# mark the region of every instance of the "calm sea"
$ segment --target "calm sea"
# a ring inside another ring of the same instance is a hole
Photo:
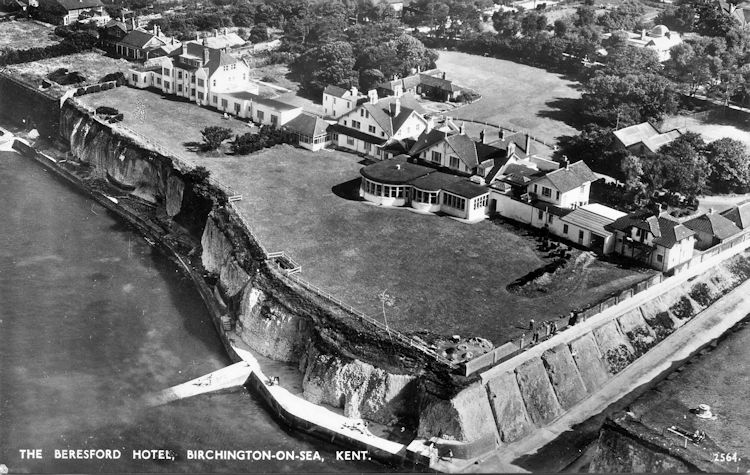
[[[334,448],[317,440],[284,431],[266,411],[261,402],[245,391],[192,398],[157,408],[146,408],[138,401],[141,395],[195,378],[230,363],[196,292],[170,261],[151,248],[142,238],[84,195],[63,184],[37,164],[10,152],[0,152],[0,462],[12,472],[257,472],[392,471],[387,467],[370,462],[334,462]],[[280,461],[203,462],[185,459],[188,449],[296,451],[318,451],[324,462]],[[121,460],[69,461],[55,458],[55,449],[120,449]],[[132,450],[165,449],[175,452],[176,461],[132,460]],[[21,450],[40,450],[42,459],[23,459]]]

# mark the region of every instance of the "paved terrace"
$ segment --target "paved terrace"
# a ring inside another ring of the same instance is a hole
[[[285,145],[245,157],[217,154],[210,156],[189,150],[184,144],[201,139],[200,129],[208,125],[231,126],[238,134],[245,125],[238,120],[225,120],[217,113],[190,103],[167,100],[151,92],[123,87],[81,97],[81,101],[92,107],[106,105],[118,108],[125,116],[123,125],[188,163],[207,167],[214,177],[245,198],[235,204],[269,252],[284,251],[302,266],[301,277],[382,322],[383,310],[379,295],[385,291],[393,298],[393,305],[384,308],[389,325],[397,330],[434,332],[445,335],[482,336],[498,345],[521,334],[531,318],[540,321],[598,301],[613,291],[624,288],[646,277],[643,273],[596,261],[590,265],[558,276],[546,293],[535,294],[534,298],[507,292],[506,285],[551,261],[536,250],[536,241],[514,227],[486,221],[471,226],[445,217],[418,214],[405,209],[385,209],[354,200],[362,165],[357,155],[333,151],[311,152]]]

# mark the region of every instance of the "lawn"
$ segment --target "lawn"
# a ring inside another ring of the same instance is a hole
[[[390,326],[407,331],[427,331],[445,335],[482,336],[497,344],[520,334],[532,318],[539,320],[565,314],[581,304],[599,299],[608,292],[643,279],[645,274],[596,261],[587,268],[558,276],[560,280],[548,294],[537,293],[533,298],[507,292],[506,286],[516,279],[551,261],[537,250],[537,242],[515,226],[486,221],[471,226],[445,217],[413,213],[409,210],[377,207],[355,199],[362,164],[357,156],[342,152],[327,151],[315,153],[287,146],[280,146],[243,159],[224,157],[212,161],[207,165],[213,175],[242,193],[245,198],[237,204],[269,252],[284,250],[302,266],[301,277],[332,293],[351,305],[379,319],[384,318],[379,294],[385,292],[394,298],[394,307],[386,307],[386,317]]]
[[[80,53],[7,66],[7,70],[15,73],[19,77],[31,82],[39,82],[52,72],[61,68],[66,68],[71,72],[76,71],[80,73],[87,79],[84,84],[94,84],[99,82],[102,77],[110,73],[121,72],[125,73],[134,65],[123,59],[114,59],[95,52]]]
[[[54,34],[54,29],[37,23],[32,21],[20,21],[14,20],[12,21],[0,22],[0,46],[11,49],[22,50],[38,47],[44,47],[59,43],[61,39]]]
[[[222,119],[219,113],[188,103],[169,100],[150,92],[123,87],[79,98],[90,106],[109,105],[125,113],[124,125],[194,165],[206,166],[214,177],[245,197],[237,204],[269,252],[285,251],[302,266],[302,277],[372,316],[383,319],[380,295],[384,291],[394,298],[394,306],[385,308],[389,325],[404,331],[428,331],[445,335],[482,336],[497,344],[519,335],[532,319],[551,318],[600,299],[608,293],[643,279],[645,274],[598,261],[560,274],[548,293],[509,293],[505,286],[551,260],[537,249],[537,242],[523,230],[508,224],[485,221],[471,226],[445,217],[418,214],[405,209],[385,209],[355,199],[362,159],[355,155],[336,151],[311,152],[283,145],[254,155],[240,157],[222,154],[211,156],[187,150],[185,143],[200,140],[200,129],[207,125],[230,126],[238,133],[248,129],[242,121]]]
[[[713,113],[709,117],[699,118],[693,115],[685,114],[683,115],[671,116],[664,120],[661,126],[661,130],[665,131],[677,128],[681,131],[690,131],[700,134],[707,143],[721,138],[728,137],[741,141],[750,149],[750,127],[737,122],[717,117]]]
[[[216,111],[197,106],[193,103],[145,90],[140,90],[127,87],[120,87],[106,91],[82,96],[77,99],[89,107],[108,106],[118,109],[124,116],[123,125],[169,151],[173,155],[178,157],[193,165],[203,165],[212,160],[211,156],[195,150],[195,144],[202,142],[201,130],[208,126],[218,126],[230,128],[234,134],[243,134],[251,131],[246,122],[234,118],[224,119],[222,114]]]
[[[533,135],[547,141],[553,141],[561,135],[572,135],[578,132],[574,127],[568,124],[573,122],[572,105],[581,95],[576,82],[565,79],[558,74],[551,73],[539,68],[523,65],[510,61],[450,51],[440,51],[437,67],[445,71],[448,77],[461,85],[475,90],[482,95],[482,99],[451,112],[454,117],[484,121],[517,130],[528,130]]]

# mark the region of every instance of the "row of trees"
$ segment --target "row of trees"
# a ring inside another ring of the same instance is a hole
[[[18,50],[7,48],[0,48],[0,66],[4,66],[14,64],[35,61],[43,59],[67,55],[90,50],[97,44],[98,37],[87,31],[72,32],[59,43],[43,47],[39,47],[23,50]]]

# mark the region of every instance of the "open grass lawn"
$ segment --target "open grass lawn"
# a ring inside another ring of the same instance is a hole
[[[251,131],[246,122],[233,118],[226,120],[220,112],[197,106],[193,103],[179,100],[171,96],[164,96],[155,92],[124,87],[120,87],[106,91],[82,96],[77,99],[89,107],[109,106],[117,109],[124,114],[123,125],[160,146],[165,148],[174,155],[193,165],[205,165],[217,152],[208,155],[196,150],[196,145],[202,142],[201,129],[210,126],[220,126],[232,129],[234,134],[243,134]]]
[[[447,72],[447,77],[462,85],[473,89],[483,96],[481,100],[452,111],[452,115],[457,118],[480,120],[518,130],[528,130],[536,136],[549,142],[562,135],[572,135],[578,132],[571,124],[575,121],[570,107],[581,96],[577,83],[541,69],[504,60],[450,51],[440,51],[437,67]]]
[[[52,72],[61,68],[66,68],[71,72],[76,71],[80,73],[87,79],[84,84],[96,84],[107,74],[118,72],[126,73],[133,64],[123,59],[116,59],[108,57],[96,51],[80,53],[7,66],[7,69],[22,78],[34,82],[39,82]]]
[[[31,21],[14,21],[0,22],[0,47],[4,47],[19,50],[24,50],[36,47],[44,47],[59,43],[62,40],[54,34],[54,29]]]
[[[315,153],[287,146],[281,146],[241,159],[222,157],[207,164],[213,175],[242,193],[245,198],[238,204],[269,252],[284,250],[302,266],[302,277],[374,317],[383,319],[379,294],[384,291],[395,298],[395,306],[385,308],[390,326],[407,331],[428,331],[446,335],[483,336],[497,344],[521,333],[532,317],[538,320],[558,316],[588,301],[597,300],[610,291],[643,279],[645,274],[598,262],[560,278],[564,281],[551,293],[529,298],[507,292],[505,287],[514,280],[551,261],[536,250],[536,240],[514,226],[486,221],[471,226],[446,217],[418,214],[407,209],[381,208],[356,199],[361,162],[359,157],[348,153],[329,151]]]
[[[721,138],[728,137],[741,141],[747,145],[750,152],[750,125],[724,119],[713,114],[706,118],[696,118],[693,116],[686,114],[685,115],[671,116],[664,120],[661,126],[662,131],[670,130],[676,128],[682,131],[689,131],[701,134],[704,140],[710,142]]]
[[[510,294],[505,286],[551,261],[537,250],[537,241],[522,229],[509,224],[486,221],[471,226],[445,217],[418,214],[406,209],[390,209],[373,206],[358,200],[357,194],[361,157],[338,151],[311,152],[289,146],[280,146],[252,155],[240,157],[218,153],[210,156],[188,150],[184,143],[201,140],[200,129],[208,125],[229,126],[239,134],[248,127],[239,120],[223,120],[219,113],[188,103],[169,100],[151,92],[123,87],[78,98],[89,106],[109,105],[125,113],[124,125],[194,165],[206,166],[217,179],[245,197],[237,204],[269,252],[285,251],[302,266],[302,277],[373,317],[383,319],[379,294],[385,291],[394,298],[394,307],[385,307],[389,325],[404,331],[428,331],[445,335],[482,336],[497,344],[519,335],[532,319],[551,318],[602,298],[605,294],[643,279],[645,274],[596,261],[584,268],[571,266],[571,271],[561,273],[549,293]]]

